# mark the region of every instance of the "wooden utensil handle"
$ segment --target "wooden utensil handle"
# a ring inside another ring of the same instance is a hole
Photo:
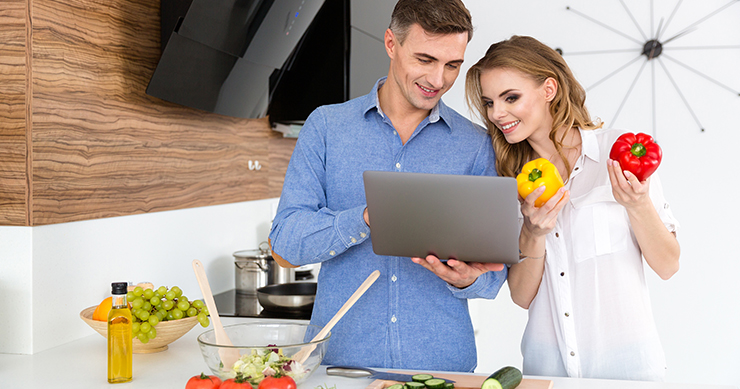
[[[346,302],[334,316],[319,332],[310,342],[314,342],[324,338],[326,335],[353,305],[377,279],[380,274],[379,270],[374,270]],[[316,347],[316,343],[309,346],[305,346],[291,358],[302,364]]]
[[[380,274],[379,270],[374,270],[361,285],[345,303],[329,322],[322,329],[312,340],[313,341],[323,339],[326,335],[344,315],[365,292],[377,279]]]
[[[195,259],[192,263],[196,278],[200,287],[201,287],[204,300],[214,325],[214,331],[217,339],[217,343],[224,344],[233,345],[226,334],[217,311],[214,299],[202,264],[199,260]]]

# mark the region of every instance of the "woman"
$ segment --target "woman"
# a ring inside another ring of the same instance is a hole
[[[620,170],[618,162],[608,159],[611,145],[622,132],[603,129],[601,124],[592,121],[585,106],[585,93],[560,55],[533,37],[516,36],[491,46],[484,57],[467,72],[466,87],[468,102],[479,114],[492,136],[498,173],[503,176],[515,177],[525,163],[536,158],[546,158],[557,167],[566,184],[548,201],[538,208],[533,205],[545,188],[540,188],[521,200],[522,222],[519,244],[523,260],[510,268],[508,279],[513,301],[530,312],[522,343],[524,374],[659,381],[664,378],[665,361],[654,322],[644,275],[642,258],[663,279],[668,279],[678,270],[680,249],[675,234],[678,224],[669,211],[657,174],[640,183],[630,172]]]

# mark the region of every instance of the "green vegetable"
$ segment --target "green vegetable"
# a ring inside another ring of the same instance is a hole
[[[411,381],[413,382],[406,382],[404,385],[406,389],[424,389],[425,387],[425,385],[421,382]]]
[[[482,384],[481,389],[512,389],[517,387],[522,382],[522,374],[520,370],[515,367],[507,366],[498,370],[489,376]]]
[[[425,381],[424,384],[428,389],[444,389],[445,387],[446,381],[442,379],[436,378],[432,378]]]
[[[412,380],[415,382],[418,382],[423,383],[428,380],[434,378],[432,375],[428,374],[417,374],[412,376]]]
[[[390,386],[386,389],[404,389],[404,385],[402,384],[394,384]]]
[[[235,375],[240,373],[247,378],[248,382],[254,385],[258,385],[266,376],[289,376],[295,380],[303,377],[306,373],[302,365],[288,357],[284,356],[281,349],[269,346],[264,349],[252,349],[251,353],[242,355],[234,364],[230,373]]]

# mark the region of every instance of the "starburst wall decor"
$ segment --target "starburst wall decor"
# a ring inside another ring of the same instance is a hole
[[[622,49],[604,49],[591,51],[569,52],[561,48],[555,48],[563,57],[581,55],[589,56],[616,53],[634,53],[635,57],[590,85],[583,85],[588,92],[613,77],[625,71],[630,65],[642,60],[639,70],[629,85],[610,123],[613,124],[618,118],[644,70],[649,64],[651,73],[652,108],[651,112],[654,135],[656,130],[656,67],[663,72],[701,132],[706,131],[701,122],[700,114],[694,110],[682,91],[682,85],[667,67],[666,62],[672,63],[697,75],[708,82],[740,97],[740,85],[731,86],[726,83],[732,75],[728,74],[726,80],[719,80],[708,75],[703,71],[687,64],[671,55],[673,51],[686,50],[700,50],[705,53],[709,50],[716,52],[727,50],[740,50],[740,42],[736,45],[718,45],[680,46],[676,44],[681,38],[698,30],[701,24],[738,3],[740,0],[732,0],[720,7],[704,15],[698,15],[696,19],[670,36],[666,36],[666,32],[682,4],[683,0],[678,0],[667,19],[663,16],[655,28],[654,7],[653,0],[650,1],[650,25],[648,35],[623,0],[619,0],[624,11],[640,33],[642,38],[636,38],[605,22],[569,6],[565,7],[568,11],[634,43],[634,47]],[[729,28],[738,29],[740,21]]]

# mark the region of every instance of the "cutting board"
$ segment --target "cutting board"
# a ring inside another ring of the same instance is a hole
[[[483,382],[488,376],[485,376],[439,372],[431,373],[436,378],[441,378],[455,380],[455,389],[480,389]],[[553,381],[549,380],[524,378],[517,389],[553,389]],[[394,381],[375,380],[364,389],[384,389],[397,382]],[[418,371],[388,371],[392,373],[398,373],[411,375],[421,373]]]

